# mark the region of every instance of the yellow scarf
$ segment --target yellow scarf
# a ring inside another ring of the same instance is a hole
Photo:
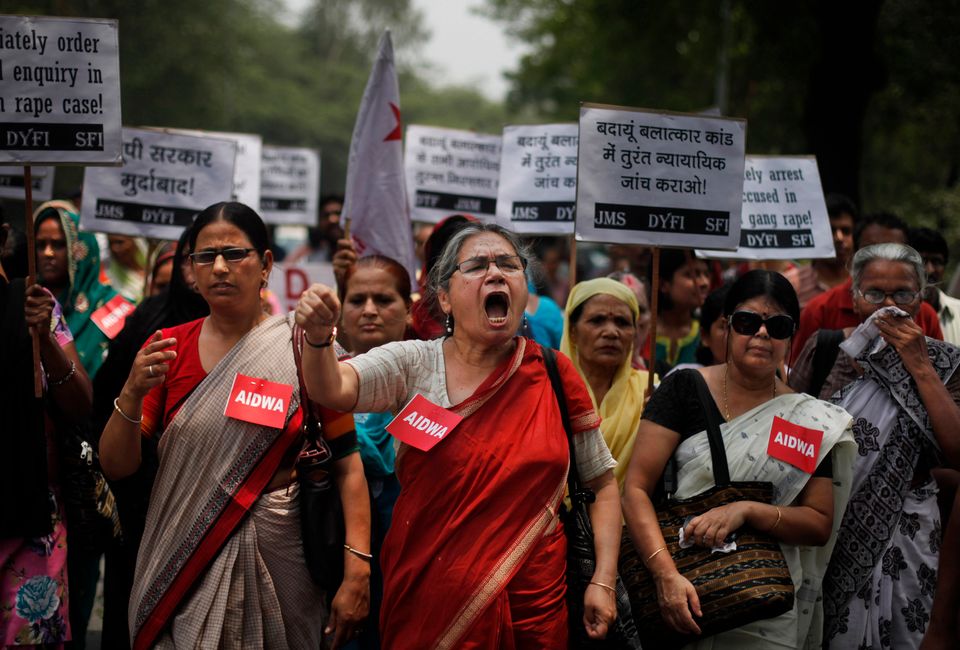
[[[631,366],[632,344],[622,364],[617,370],[610,388],[601,404],[597,405],[595,396],[582,370],[576,345],[570,335],[570,315],[579,306],[595,295],[602,294],[610,295],[622,301],[630,308],[636,321],[639,313],[636,297],[630,289],[622,283],[605,277],[576,284],[569,296],[565,311],[564,326],[560,350],[569,357],[578,371],[584,379],[594,405],[602,420],[601,429],[606,443],[617,462],[614,474],[621,488],[630,459],[643,408],[643,394],[647,384],[647,372],[635,370]]]

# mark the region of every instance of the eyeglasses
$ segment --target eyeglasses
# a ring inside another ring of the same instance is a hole
[[[190,257],[196,265],[209,265],[214,263],[218,256],[222,256],[227,263],[238,263],[242,261],[252,252],[257,249],[251,248],[230,247],[232,248],[227,248],[201,251],[190,254]]]
[[[523,273],[527,265],[526,260],[518,255],[499,255],[493,258],[483,257],[479,257],[468,259],[455,266],[455,270],[459,270],[465,277],[478,277],[485,274],[489,267],[490,263],[494,263],[504,275],[517,275]]]
[[[878,305],[884,302],[887,297],[892,297],[895,304],[900,305],[905,305],[910,304],[919,298],[921,292],[906,290],[900,290],[892,292],[886,292],[876,289],[869,289],[866,291],[858,291],[863,299],[867,302],[874,305]]]
[[[765,327],[767,334],[774,339],[786,339],[791,337],[795,330],[795,322],[790,316],[779,314],[765,318],[752,311],[741,310],[733,313],[730,318],[730,325],[735,332],[742,335],[753,336],[759,332],[761,325]]]

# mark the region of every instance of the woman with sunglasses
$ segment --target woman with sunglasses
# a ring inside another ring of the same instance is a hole
[[[442,412],[462,418],[436,445],[427,450],[400,443],[395,466],[401,488],[381,555],[385,589],[380,619],[382,647],[396,650],[430,648],[567,648],[568,618],[565,597],[566,539],[558,519],[571,461],[567,439],[540,345],[517,334],[528,297],[525,273],[529,254],[514,235],[494,224],[471,223],[460,227],[450,238],[432,268],[430,281],[445,317],[446,337],[432,340],[392,342],[340,363],[331,349],[315,346],[333,336],[342,305],[330,288],[315,284],[301,297],[296,314],[311,346],[304,350],[304,378],[310,396],[329,408],[367,412],[398,411],[419,394]],[[600,423],[581,378],[567,358],[557,354],[557,368],[564,387],[580,477],[597,497],[589,508],[595,536],[596,569],[584,596],[584,616],[569,622],[593,638],[603,638],[616,617],[615,588],[621,521],[612,459],[598,427]],[[413,414],[393,420],[399,427]]]
[[[690,520],[683,531],[697,545],[714,549],[742,526],[764,531],[780,542],[797,594],[793,610],[778,617],[756,621],[706,640],[712,649],[766,647],[798,648],[819,646],[821,610],[819,605],[820,581],[832,548],[837,522],[848,496],[855,443],[849,430],[850,416],[842,409],[791,390],[777,377],[777,369],[786,357],[800,312],[795,290],[781,274],[754,269],[732,284],[723,305],[728,328],[726,364],[677,371],[664,379],[644,411],[624,485],[623,509],[630,537],[656,582],[663,621],[675,630],[692,635],[701,634],[698,619],[702,613],[695,588],[676,568],[655,515],[655,506],[662,497],[661,478],[669,458],[675,457],[679,481],[673,497],[688,499],[715,485],[706,430],[708,408],[720,426],[732,481],[772,481],[774,503],[742,501],[709,510]],[[789,453],[798,435],[811,436],[802,460]],[[698,386],[703,381],[712,399],[704,405],[698,398]]]
[[[265,285],[274,261],[265,224],[253,210],[240,203],[217,203],[198,214],[188,241],[197,289],[210,308],[207,317],[154,332],[137,355],[100,440],[101,464],[107,477],[117,479],[132,475],[141,463],[141,438],[156,440],[159,460],[141,542],[128,612],[133,647],[221,647],[317,648],[331,632],[336,646],[351,636],[366,613],[369,585],[369,499],[350,414],[325,413],[324,432],[333,453],[346,524],[345,577],[326,617],[324,593],[313,583],[304,560],[294,466],[303,444],[303,412],[294,347],[292,315],[267,316],[260,310],[260,289]]]
[[[854,309],[862,325],[841,335],[846,341],[838,352],[834,344],[835,361],[819,371],[823,383],[819,395],[833,395],[832,401],[847,410],[855,419],[853,429],[859,448],[850,503],[842,519],[838,540],[824,583],[825,647],[846,648],[873,644],[896,648],[919,648],[930,617],[940,550],[941,524],[934,473],[941,467],[960,468],[960,436],[956,433],[960,414],[960,348],[925,337],[915,318],[921,306],[926,275],[922,257],[910,247],[899,244],[879,244],[862,248],[854,255],[851,272]],[[789,381],[793,387],[814,391],[811,378],[825,344],[822,332],[808,340]]]

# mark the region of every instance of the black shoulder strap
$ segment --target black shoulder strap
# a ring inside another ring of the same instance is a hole
[[[587,502],[592,502],[595,498],[592,492],[584,488],[581,483],[577,467],[572,428],[570,424],[569,415],[562,382],[560,378],[554,350],[546,346],[541,346],[544,361],[558,405],[568,441],[570,460],[570,467],[568,477],[568,489],[572,499],[583,499]]]
[[[826,330],[822,329],[817,331],[816,340],[816,346],[812,362],[812,369],[811,382],[807,394],[818,397],[828,376],[836,361],[838,355],[840,343],[844,340],[844,334],[842,329],[836,330]]]
[[[707,425],[706,429],[710,447],[715,483],[718,487],[730,484],[729,472],[725,448],[720,430],[720,424],[716,416],[716,411],[708,406],[714,401],[704,378],[700,371],[692,371],[696,376],[696,388],[699,400],[703,407]]]
[[[319,428],[319,420],[313,401],[309,399],[305,386],[302,369],[302,348],[305,337],[304,330],[296,324],[293,328],[293,349],[297,371],[300,394],[301,406],[304,412],[304,430],[308,442],[318,445],[322,439]]]

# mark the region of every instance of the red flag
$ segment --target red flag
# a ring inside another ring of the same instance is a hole
[[[352,137],[342,220],[350,220],[350,231],[359,255],[381,254],[397,260],[409,271],[412,284],[416,284],[414,247],[407,204],[403,163],[402,136],[399,89],[390,34],[388,29],[380,39],[377,55],[360,106]]]

